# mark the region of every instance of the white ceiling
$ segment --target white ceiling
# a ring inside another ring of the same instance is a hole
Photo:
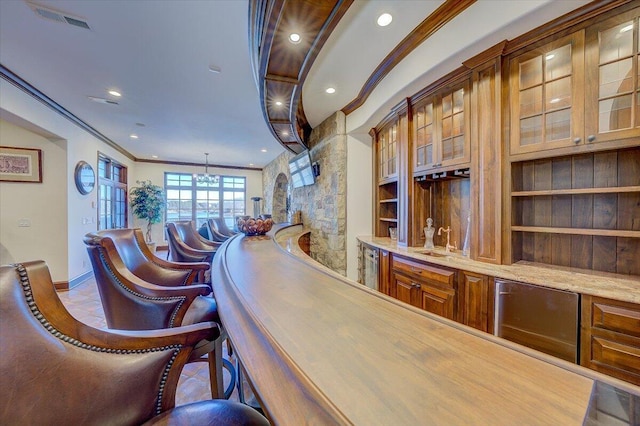
[[[248,51],[248,0],[194,1],[190,0],[138,1],[105,0],[83,1],[72,0],[38,1],[41,5],[87,20],[91,31],[37,17],[24,0],[1,0],[0,5],[0,62],[55,101],[138,158],[202,163],[206,151],[212,164],[263,167],[283,151],[264,123]],[[581,0],[480,0],[399,65],[379,86],[364,106],[349,116],[352,129],[367,129],[388,112],[389,107],[433,80],[458,67],[463,60],[505,38],[510,38],[587,3]],[[442,0],[356,0],[325,45],[309,74],[303,89],[303,104],[310,123],[313,127],[355,98],[365,81],[389,51],[431,12],[441,4]],[[375,19],[384,10],[394,15],[393,23],[385,29],[375,26]],[[90,102],[88,95],[116,100],[118,105]],[[117,100],[106,93],[110,89],[117,89],[124,95]],[[337,88],[336,94],[327,95],[324,91],[329,85]],[[216,75],[208,70],[213,64],[222,71]],[[129,139],[132,132],[140,135],[138,140]]]

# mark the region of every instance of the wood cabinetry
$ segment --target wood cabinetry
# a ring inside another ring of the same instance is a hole
[[[438,92],[418,101],[412,106],[413,112],[413,174],[422,174],[426,172],[437,172],[443,169],[450,169],[454,167],[468,166],[470,159],[470,115],[469,96],[470,90],[469,78],[462,82],[442,89]]]
[[[398,256],[392,256],[392,296],[405,302],[425,310],[453,320],[456,320],[456,272],[443,267],[419,262]]]
[[[639,24],[640,8],[635,8],[528,51],[509,60],[509,87],[511,122],[510,131],[510,155],[518,155],[542,152],[553,149],[566,148],[561,154],[634,146],[640,142],[640,77]],[[544,156],[553,155],[547,152]]]
[[[389,227],[397,227],[398,219],[398,185],[397,181],[381,183],[377,186],[377,191],[376,195],[377,201],[377,210],[376,215],[377,219],[376,228],[376,236],[389,236]]]
[[[502,263],[502,192],[500,183],[503,175],[502,157],[501,106],[501,60],[498,56],[504,47],[504,42],[495,46],[491,51],[492,60],[474,67],[472,75],[473,86],[472,95],[472,132],[470,181],[471,185],[470,210],[471,216],[471,259],[497,264]]]
[[[640,148],[592,153],[522,162],[512,164],[512,261],[520,260],[624,274],[640,275],[640,263],[637,258],[640,251]]]
[[[390,260],[391,256],[388,250],[379,249],[378,254],[378,287],[379,291],[387,295],[391,295],[390,284]]]
[[[561,147],[571,146],[577,141],[582,142],[584,129],[583,122],[584,100],[583,96],[584,80],[584,32],[580,31],[527,52],[510,60],[510,79],[509,92],[511,99],[511,155]]]
[[[464,324],[482,331],[492,333],[493,331],[493,278],[487,276],[465,271],[460,271],[460,290],[461,296],[459,299],[461,302],[460,313],[460,322]]]
[[[640,385],[640,305],[583,295],[582,299],[581,330],[581,365],[606,374]]]
[[[383,127],[378,131],[373,130],[372,135],[374,139],[376,172],[377,176],[377,184],[375,191],[375,236],[389,236],[389,227],[397,227],[398,219],[398,147],[399,143],[398,139],[399,135],[398,126],[399,120],[394,120]]]
[[[421,284],[417,282],[411,277],[398,273],[394,271],[392,279],[392,289],[393,297],[401,301],[419,308],[421,307],[421,299],[420,295],[421,289]]]
[[[396,179],[398,175],[398,138],[399,134],[398,127],[398,121],[394,121],[380,130],[377,135],[378,182],[385,182],[391,179]]]
[[[588,47],[586,55],[586,128],[587,142],[600,142],[613,141],[628,138],[640,138],[640,33],[639,23],[640,8],[636,8],[589,27],[586,31],[586,43]]]

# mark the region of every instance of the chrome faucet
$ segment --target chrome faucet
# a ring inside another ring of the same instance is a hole
[[[447,242],[445,248],[445,252],[450,253],[457,249],[454,242],[454,246],[450,244],[450,238],[451,230],[449,225],[445,230],[443,227],[440,227],[438,231],[438,235],[440,236],[443,231],[448,234],[447,235]]]

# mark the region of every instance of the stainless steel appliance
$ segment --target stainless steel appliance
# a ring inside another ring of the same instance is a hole
[[[378,290],[378,250],[364,245],[363,252],[363,267],[364,271],[363,276],[363,284],[372,289]]]
[[[579,310],[579,294],[512,281],[496,279],[495,284],[495,335],[554,356],[576,363],[578,362]]]

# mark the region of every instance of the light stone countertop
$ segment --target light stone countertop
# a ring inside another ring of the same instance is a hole
[[[550,265],[537,264],[522,261],[511,265],[496,265],[472,260],[457,253],[448,254],[444,257],[436,257],[419,253],[427,250],[422,247],[408,247],[400,246],[387,237],[357,236],[358,240],[366,244],[410,258],[452,268],[504,279],[513,280],[563,290],[640,304],[640,277],[636,276],[614,274],[595,271],[588,271]],[[436,247],[433,252],[446,254],[442,247]]]

